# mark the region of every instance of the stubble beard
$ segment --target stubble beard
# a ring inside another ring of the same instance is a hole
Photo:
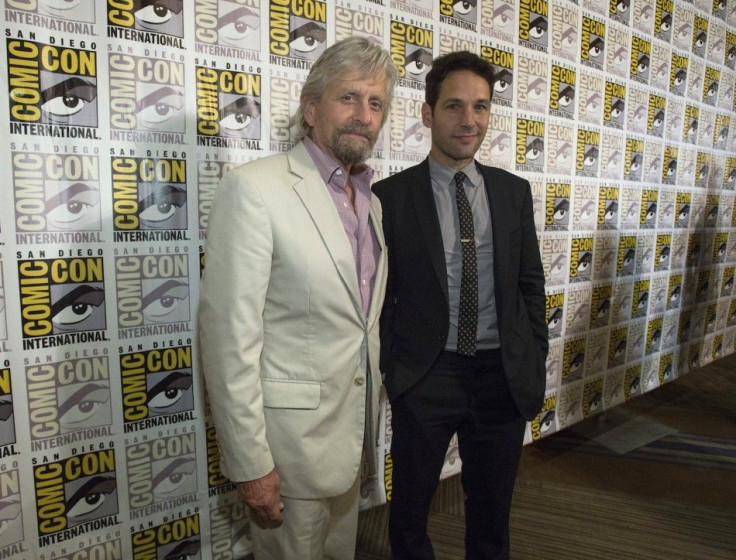
[[[353,165],[361,163],[365,161],[370,157],[372,149],[377,139],[370,131],[367,127],[359,126],[347,126],[334,130],[332,137],[332,148],[335,155],[340,162],[346,165]],[[363,135],[365,139],[358,139],[346,136],[349,133],[357,133]]]

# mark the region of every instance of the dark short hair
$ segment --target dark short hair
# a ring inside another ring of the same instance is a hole
[[[442,83],[451,72],[463,70],[471,71],[487,81],[489,86],[490,96],[492,96],[493,88],[493,67],[490,63],[479,56],[469,51],[457,51],[439,57],[433,61],[431,69],[426,77],[425,101],[433,110],[439,97],[440,88]]]

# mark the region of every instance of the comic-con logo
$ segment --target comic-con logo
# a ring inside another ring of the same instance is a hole
[[[5,342],[8,337],[8,332],[6,318],[5,293],[4,288],[4,279],[2,265],[2,260],[0,260],[0,351],[6,351]],[[0,259],[2,258],[2,254],[0,252]]]
[[[662,174],[662,183],[672,185],[676,184],[677,174],[677,161],[679,150],[678,146],[670,145],[665,145],[664,154]]]
[[[590,281],[592,277],[593,263],[593,248],[594,244],[593,237],[574,237],[571,241],[570,266],[570,282],[579,282]]]
[[[643,164],[644,141],[640,139],[630,137],[626,137],[626,143],[624,165],[624,179],[632,181],[637,181],[641,180]]]
[[[270,4],[269,19],[269,51],[271,55],[271,62],[283,65],[304,68],[309,66],[303,63],[317,60],[326,47],[327,29],[327,3],[317,0],[272,0]]]
[[[552,63],[551,72],[551,83],[550,88],[549,111],[551,115],[572,119],[574,118],[576,82],[576,73],[574,68]]]
[[[204,239],[208,228],[210,211],[214,198],[217,187],[224,174],[236,164],[230,163],[224,163],[210,159],[206,159],[197,162],[198,188],[198,227],[200,231],[200,239]]]
[[[602,186],[599,190],[597,221],[597,225],[598,229],[616,229],[618,225],[619,211],[619,187]]]
[[[182,48],[182,39],[184,35],[184,0],[107,0],[107,13],[108,37],[125,39],[148,44],[170,46]]]
[[[18,269],[22,327],[25,349],[47,346],[52,343],[42,338],[58,335],[54,341],[56,345],[105,339],[103,331],[106,327],[105,308],[105,283],[102,257],[78,258],[38,259],[18,260]]]
[[[697,151],[696,166],[695,186],[703,188],[707,187],[710,170],[712,162],[712,154],[707,152]],[[711,227],[715,226],[717,216],[712,213],[713,209],[712,207],[706,213],[706,222],[707,226]],[[717,213],[717,206],[715,209],[716,215]]]
[[[725,66],[732,70],[736,69],[736,33],[728,31],[726,31],[726,43],[723,62]]]
[[[253,73],[204,67],[196,67],[197,125],[198,145],[214,147],[232,147],[260,150],[261,126],[261,80],[260,69]]]
[[[183,134],[185,130],[184,89],[185,85],[183,55],[178,56],[179,60],[130,55],[120,51],[108,54],[108,62],[110,78],[109,91],[111,140],[143,141],[164,141],[168,143],[183,143]]]
[[[671,234],[658,234],[655,251],[654,267],[654,271],[657,272],[669,270],[670,264],[672,245],[672,238]]]
[[[702,101],[712,106],[716,105],[718,91],[721,78],[721,72],[719,68],[708,66],[706,66],[705,75],[703,85]]]
[[[19,469],[9,469],[0,472],[0,500],[3,523],[0,532],[0,550],[2,554],[7,554],[7,558],[19,558],[21,553],[25,551],[24,538]]]
[[[609,5],[608,12],[611,19],[627,25],[630,23],[631,4],[631,0],[609,0]]]
[[[598,378],[586,381],[583,392],[582,409],[583,407],[583,418],[598,413],[602,409],[603,403],[603,377]]]
[[[516,100],[519,108],[526,111],[532,111],[542,113],[546,113],[548,109],[548,62],[539,57],[536,53],[521,54],[517,59],[518,69],[517,77]]]
[[[48,19],[53,18],[73,22],[90,24],[96,22],[95,0],[76,0],[72,2],[57,2],[45,0],[7,0],[5,4],[7,9],[37,15],[33,20],[34,24],[47,29],[58,30],[59,24]],[[87,25],[77,25],[69,29],[64,25],[61,29],[68,30],[73,29],[80,35],[94,35],[93,28]],[[29,20],[23,19],[24,22]]]
[[[340,41],[352,36],[361,36],[366,37],[376,42],[381,43],[384,35],[384,19],[380,13],[371,13],[364,5],[357,9],[351,9],[341,6],[336,6],[335,11],[335,40]]]
[[[192,419],[191,412],[194,406],[191,345],[165,348],[155,348],[150,350],[121,354],[119,360],[122,379],[122,393],[123,415],[126,424],[125,429],[126,433],[141,428]]]
[[[689,58],[674,51],[673,50],[671,59],[669,88],[671,93],[681,96],[685,95],[689,62]]]
[[[8,38],[6,42],[8,71],[10,126],[11,133],[17,133],[46,136],[97,139],[95,127],[98,123],[97,90],[97,70],[95,46],[90,50],[39,43],[22,39]]]
[[[255,55],[260,49],[260,0],[220,0],[207,2],[196,2],[194,6],[195,38],[198,43],[197,52],[209,55],[225,56],[240,60],[257,59]]]
[[[517,122],[516,153],[516,168],[520,171],[527,171],[542,172],[544,167],[545,159],[544,155],[545,143],[545,123],[542,121],[518,117]]]
[[[190,320],[189,276],[188,270],[189,259],[187,254],[165,254],[140,256],[136,254],[127,255],[123,254],[115,257],[118,322],[118,328],[123,329],[140,328],[132,333],[141,335],[160,334],[189,330],[186,322]]]
[[[563,362],[562,381],[564,384],[581,379],[583,375],[585,361],[586,339],[585,337],[574,339],[569,339],[565,341],[563,351]]]
[[[611,284],[593,286],[591,297],[591,305],[590,328],[592,329],[609,325],[612,293],[612,288]]]
[[[295,116],[300,103],[300,96],[303,80],[298,79],[278,73],[270,78],[270,109],[268,117],[270,140],[269,147],[272,151],[281,152],[290,150],[297,140],[299,132],[299,126],[296,120]]]
[[[632,318],[639,318],[647,315],[649,301],[650,283],[650,279],[644,279],[634,281],[634,287],[632,300],[631,315]]]
[[[693,25],[692,44],[692,53],[700,57],[704,57],[706,48],[708,31],[708,19],[705,18],[695,13]]]
[[[37,464],[34,458],[33,476],[36,498],[36,512],[39,536],[39,546],[45,546],[64,541],[92,530],[99,530],[118,523],[117,480],[114,449],[105,449],[99,451],[79,454],[60,461]]]
[[[505,41],[512,41],[514,37],[514,25],[516,21],[515,4],[507,0],[484,0],[480,5],[480,23],[483,33]]]
[[[244,505],[240,500],[229,504],[220,506],[210,510],[210,545],[212,553],[212,558],[246,558],[248,554],[252,552],[252,541],[249,518]]]
[[[647,116],[647,134],[661,138],[663,135],[663,131],[665,119],[666,99],[665,97],[650,92]]]
[[[115,241],[141,241],[186,240],[187,214],[186,161],[182,159],[120,157],[112,156],[111,161],[112,193],[113,199],[113,221]]]
[[[640,83],[648,85],[649,81],[651,60],[651,42],[634,34],[632,40],[630,60],[630,78]]]
[[[235,486],[222,474],[220,469],[221,457],[219,449],[216,431],[212,425],[206,428],[207,454],[207,479],[209,492],[209,496],[212,497],[220,493],[227,491],[234,490]]]
[[[609,339],[608,364],[609,369],[623,364],[626,359],[626,354],[628,334],[628,327],[619,327],[611,331]]]
[[[677,194],[675,208],[675,227],[681,228],[685,228],[689,227],[689,224],[691,212],[692,194],[689,192],[678,192]]]
[[[720,149],[725,149],[728,141],[730,124],[731,119],[729,114],[716,114],[715,124],[713,136],[713,148]]]
[[[564,291],[546,294],[546,316],[549,334],[550,338],[558,338],[562,333],[564,313],[565,294]]]
[[[11,377],[11,371],[9,367],[0,367],[0,456],[12,455],[15,454],[12,446],[16,441],[13,400],[13,395]],[[0,537],[2,532],[0,530]]]
[[[618,129],[623,129],[625,112],[626,92],[626,84],[610,80],[607,80],[605,84],[604,97],[603,124]]]
[[[28,151],[14,151],[11,155],[11,169],[15,206],[16,242],[21,243],[99,242],[101,225],[99,164],[97,155],[32,152]]]
[[[399,85],[411,87],[415,89],[424,89],[424,82],[427,74],[431,68],[433,59],[433,29],[425,29],[396,20],[392,20],[390,24],[390,52],[392,60],[398,69],[399,79]]]
[[[595,130],[590,130],[579,128],[577,133],[576,172],[577,176],[593,177],[597,177],[599,164],[600,140],[600,132]]]
[[[150,558],[165,559],[185,558],[189,560],[201,560],[201,552],[200,521],[198,513],[187,517],[172,520],[163,524],[134,533],[131,536],[133,558],[138,559]]]
[[[548,2],[545,0],[521,0],[519,7],[519,18],[518,23],[519,43],[531,49],[547,52],[548,42]]]
[[[580,46],[580,59],[582,64],[595,68],[599,70],[603,70],[605,44],[606,26],[604,22],[597,20],[586,15],[582,15],[582,26]]]
[[[541,245],[541,254],[545,275],[550,285],[556,285],[566,283],[568,271],[567,265],[568,249],[568,240],[566,236],[557,238],[543,238]],[[568,207],[570,200],[566,200]]]
[[[643,229],[652,229],[656,227],[657,208],[658,200],[658,191],[656,190],[644,189],[641,194],[641,203],[639,217],[639,227]]]
[[[556,395],[545,397],[541,412],[531,421],[531,436],[533,441],[537,441],[546,435],[552,434],[556,429]]]
[[[678,309],[680,305],[680,301],[682,296],[682,274],[672,274],[669,280],[666,306],[667,310]]]
[[[25,368],[31,442],[34,451],[56,447],[60,444],[103,437],[111,434],[112,415],[109,362],[106,355],[79,357],[71,357],[62,361],[28,364]]]
[[[429,149],[430,135],[428,128],[424,125],[421,112],[423,102],[420,96],[415,95],[395,95],[391,108],[390,131],[390,150],[392,158],[414,162],[418,162],[424,159]]]
[[[440,22],[447,23],[471,31],[476,30],[478,0],[439,0]]]
[[[616,271],[618,277],[631,275],[634,273],[636,261],[636,236],[630,235],[632,236],[620,236],[619,241],[617,263]]]
[[[570,199],[571,187],[570,183],[563,183],[551,182],[546,184],[545,191],[545,230],[549,231],[558,230],[566,230],[569,228],[570,216]]]
[[[670,42],[673,24],[674,4],[674,0],[656,0],[654,23],[654,34],[657,38],[666,42]]]
[[[514,69],[514,55],[513,51],[500,47],[488,45],[481,45],[480,52],[480,56],[491,64],[493,68],[493,80],[492,103],[508,107],[511,106],[513,95]]]
[[[172,509],[194,500],[185,498],[197,492],[195,433],[184,434],[156,438],[150,441],[139,441],[127,446],[125,450],[128,485],[128,495],[132,518]]]

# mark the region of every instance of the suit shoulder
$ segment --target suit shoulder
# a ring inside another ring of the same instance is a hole
[[[420,173],[422,163],[408,168],[376,182],[372,187],[373,190],[379,198],[383,198],[391,192],[396,192],[408,188],[417,178]]]

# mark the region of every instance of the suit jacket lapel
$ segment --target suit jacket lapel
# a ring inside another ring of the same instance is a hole
[[[368,316],[368,326],[370,327],[379,317],[383,302],[381,295],[383,291],[380,288],[380,280],[386,276],[387,258],[384,236],[383,235],[380,204],[375,195],[371,195],[370,224],[375,235],[379,248],[378,259],[376,263],[375,281]]]
[[[444,248],[435,200],[432,191],[428,160],[426,158],[420,165],[415,168],[416,180],[412,181],[412,196],[420,229],[436,275],[446,298],[449,302],[446,266],[444,254]]]
[[[342,281],[349,293],[359,315],[363,316],[360,294],[353,255],[342,223],[324,182],[305,147],[300,142],[288,155],[291,171],[301,179],[294,183],[293,188],[309,213],[324,244],[329,252]]]

